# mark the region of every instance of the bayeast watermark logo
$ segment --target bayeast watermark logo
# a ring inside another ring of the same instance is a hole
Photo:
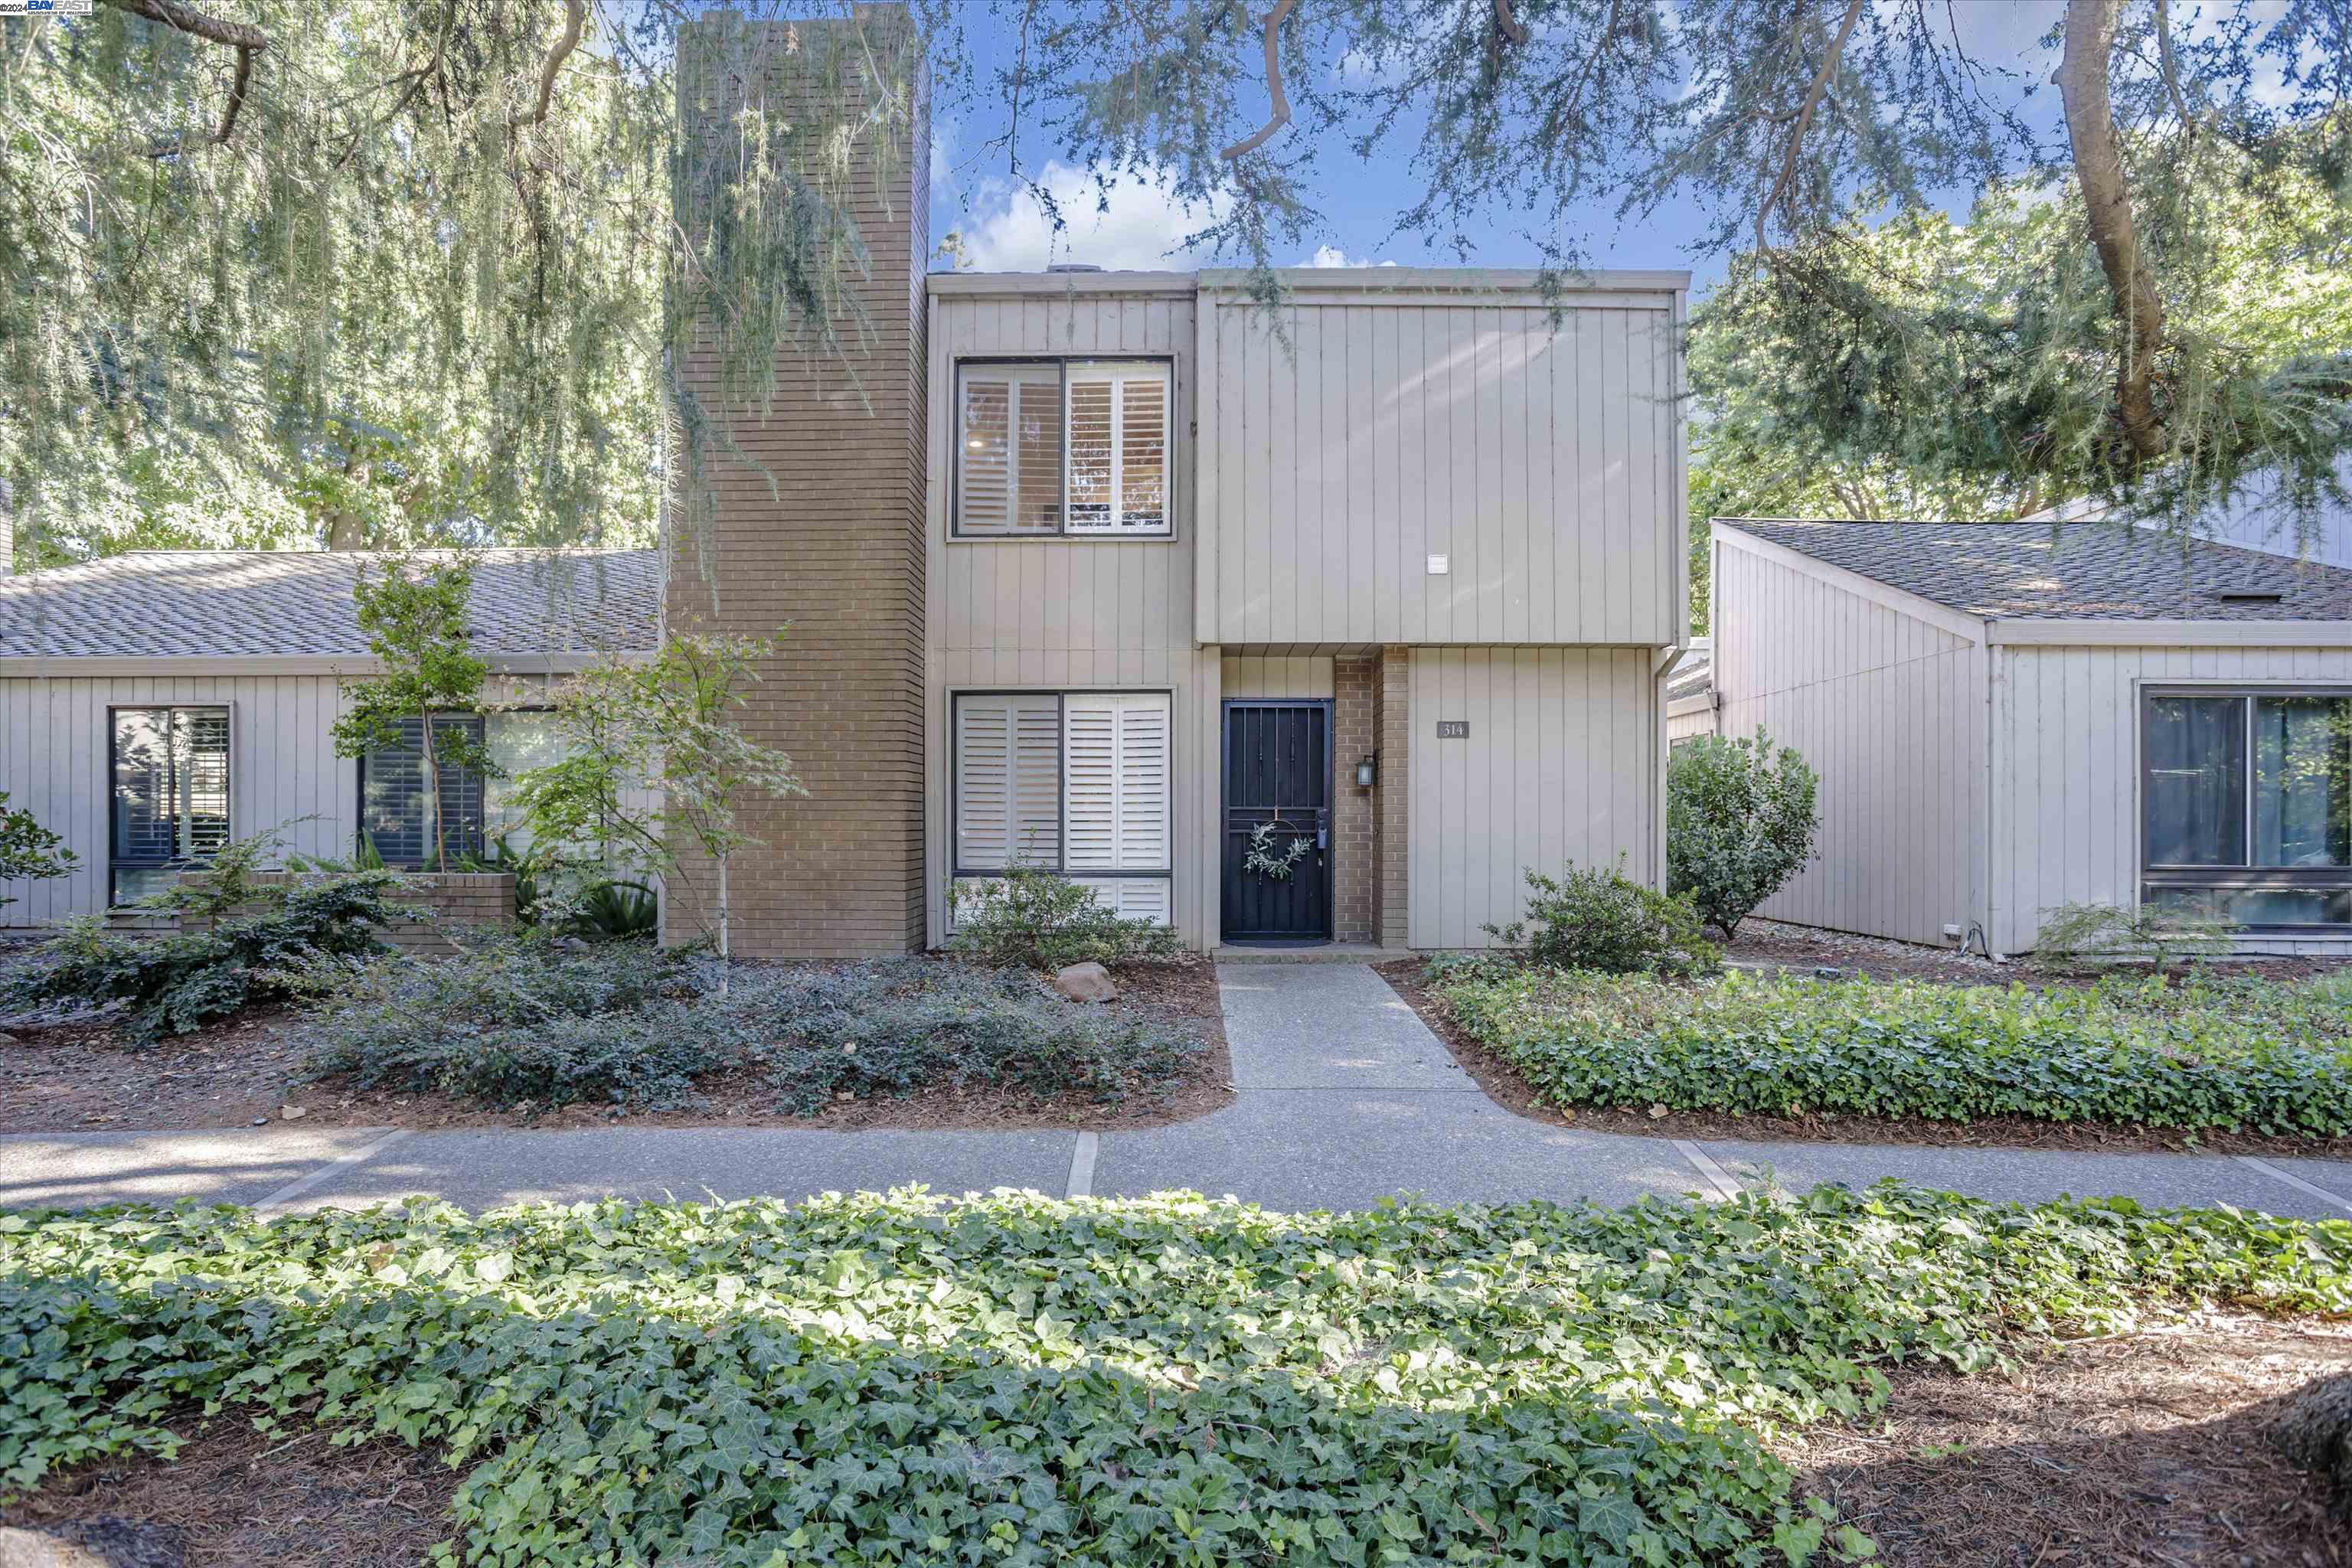
[[[0,0],[0,17],[25,16],[84,16],[93,14],[95,0]]]

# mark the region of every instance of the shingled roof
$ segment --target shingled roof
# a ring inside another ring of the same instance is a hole
[[[359,574],[383,558],[374,552],[142,551],[0,580],[0,658],[195,658],[367,655],[368,644],[357,626],[352,587]],[[471,642],[477,652],[491,657],[650,649],[656,645],[661,587],[660,560],[656,551],[499,551],[481,552],[471,604]]]
[[[2352,570],[2206,541],[2182,542],[2161,532],[2113,522],[1948,523],[1725,519],[1727,526],[1957,610],[1981,616],[2022,619],[2352,620]]]

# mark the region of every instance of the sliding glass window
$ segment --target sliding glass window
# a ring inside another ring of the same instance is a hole
[[[2149,692],[2142,697],[2143,901],[2151,908],[2209,915],[2248,926],[2334,926],[2352,923],[2352,694],[2273,692]]]

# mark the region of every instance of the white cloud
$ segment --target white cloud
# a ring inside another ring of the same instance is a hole
[[[1318,247],[1311,256],[1301,262],[1301,266],[1318,268],[1344,268],[1392,267],[1398,264],[1393,261],[1350,258],[1342,248],[1327,244]]]
[[[1189,260],[1182,248],[1185,238],[1229,211],[1231,198],[1220,197],[1187,211],[1157,178],[1124,175],[1108,190],[1107,209],[1099,212],[1094,180],[1086,171],[1054,162],[1047,164],[1036,181],[1057,205],[1066,227],[1056,232],[1034,193],[996,181],[979,191],[973,218],[961,229],[964,264],[980,270],[1035,270],[1055,262],[1088,263],[1108,269],[1151,269],[1182,268]]]

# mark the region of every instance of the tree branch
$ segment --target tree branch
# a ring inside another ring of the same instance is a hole
[[[2189,135],[2195,135],[2196,123],[2180,85],[2177,59],[2169,29],[2168,0],[2156,0],[2154,20],[2158,39],[2161,73],[2172,105]]]
[[[1502,38],[1515,46],[1524,46],[1528,41],[1529,35],[1525,26],[1516,18],[1511,0],[1493,0],[1493,8],[1496,31]]]
[[[237,50],[237,58],[235,72],[220,124],[213,139],[215,144],[226,144],[232,133],[244,103],[254,58],[259,49],[253,47],[240,47]]]
[[[1276,0],[1268,12],[1264,26],[1264,52],[1272,111],[1266,122],[1253,134],[1223,149],[1221,155],[1226,161],[1234,161],[1255,150],[1289,121],[1291,111],[1282,82],[1278,57],[1278,27],[1296,4],[1296,0]]]
[[[551,51],[541,69],[535,109],[530,113],[514,118],[509,122],[512,127],[542,124],[549,116],[555,84],[561,67],[580,43],[584,30],[585,14],[584,0],[565,0],[565,30]]]
[[[2123,353],[2116,383],[2117,409],[2124,435],[2136,458],[2144,461],[2160,457],[2168,440],[2154,404],[2154,363],[2165,342],[2164,308],[2138,244],[2110,97],[2108,76],[2113,53],[2119,0],[2070,0],[2064,28],[2062,59],[2055,79],[2062,95],[2076,176],[2091,233],[2123,331]]]
[[[268,37],[252,26],[224,21],[194,10],[173,0],[104,0],[110,5],[206,41],[244,50],[260,50],[269,47]]]
[[[1863,9],[1864,0],[1850,0],[1847,11],[1799,110],[1786,143],[1781,167],[1759,205],[1755,219],[1756,245],[1759,254],[1770,250],[1766,227],[1771,213],[1795,178],[1798,160],[1812,117],[1826,94],[1847,40]]]

